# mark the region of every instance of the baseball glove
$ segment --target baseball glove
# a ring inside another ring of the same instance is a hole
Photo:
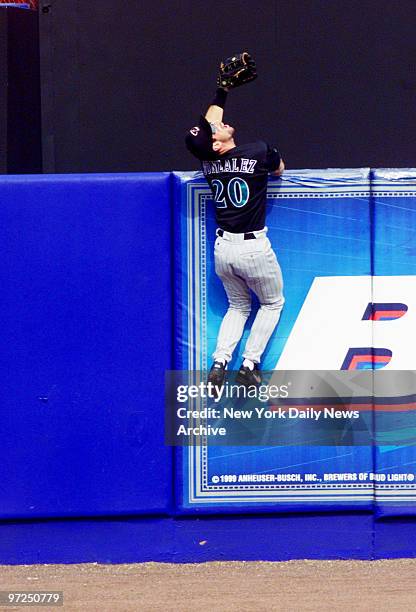
[[[218,88],[219,87],[230,89],[234,88],[254,80],[257,76],[255,61],[248,52],[242,52],[226,59],[220,64],[220,69],[217,81]]]

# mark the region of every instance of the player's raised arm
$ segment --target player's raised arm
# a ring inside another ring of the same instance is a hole
[[[186,145],[189,151],[196,157],[201,160],[215,159],[219,150],[213,151],[213,133],[219,128],[223,130],[224,126],[222,123],[224,112],[224,108],[227,96],[229,90],[249,82],[257,78],[256,65],[254,61],[248,52],[242,52],[226,59],[220,64],[219,73],[217,80],[217,90],[214,98],[206,111],[205,116],[201,115],[198,124],[190,129],[185,139]]]
[[[207,111],[205,115],[206,120],[210,123],[221,123],[223,118],[225,104],[227,96],[228,89],[220,87],[216,90],[216,94]]]

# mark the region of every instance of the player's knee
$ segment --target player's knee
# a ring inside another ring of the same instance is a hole
[[[248,318],[251,312],[251,303],[249,302],[239,302],[237,303],[233,303],[229,305],[229,311],[236,311],[241,315],[246,318]]]
[[[276,299],[268,303],[262,303],[260,308],[264,308],[266,310],[276,311],[280,311],[283,307],[285,300],[283,296],[283,294]]]

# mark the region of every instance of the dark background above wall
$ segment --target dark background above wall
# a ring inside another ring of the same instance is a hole
[[[260,2],[180,0],[168,2],[96,0],[42,0],[40,12],[44,172],[147,171],[197,168],[197,164],[183,146],[184,135],[213,96],[218,61],[224,56],[247,48],[257,59],[259,80],[232,93],[227,104],[226,121],[236,125],[238,142],[260,137],[280,146],[288,167],[415,166],[414,117],[416,106],[415,39],[416,15],[414,0],[264,0]]]
[[[42,173],[40,84],[39,61],[39,38],[37,13],[35,11],[12,7],[0,6],[0,168],[0,174]]]

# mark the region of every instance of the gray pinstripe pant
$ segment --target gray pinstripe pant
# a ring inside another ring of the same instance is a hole
[[[213,355],[214,360],[219,359],[231,360],[232,354],[243,333],[244,327],[251,310],[251,290],[257,295],[260,305],[242,356],[256,363],[260,362],[261,356],[279,320],[284,301],[282,273],[275,254],[267,237],[267,227],[260,231],[254,232],[256,239],[244,240],[244,234],[235,234],[224,232],[223,237],[217,236],[214,253],[215,259],[215,271],[222,281],[229,301],[229,307],[220,327],[215,351]]]

